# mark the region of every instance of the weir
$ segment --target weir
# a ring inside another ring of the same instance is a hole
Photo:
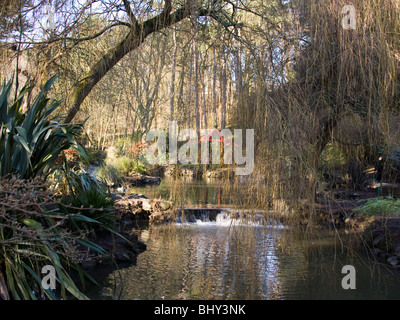
[[[278,225],[277,221],[264,214],[269,212],[246,210],[236,210],[228,208],[185,208],[187,209],[180,210],[176,212],[176,222],[179,223],[214,224],[219,225],[230,225],[265,226]]]

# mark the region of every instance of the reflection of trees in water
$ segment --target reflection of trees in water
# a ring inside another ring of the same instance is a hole
[[[256,186],[253,184],[249,185],[245,183],[234,180],[213,179],[203,180],[197,180],[192,178],[188,179],[181,178],[177,179],[167,178],[169,179],[163,179],[159,186],[148,186],[144,188],[133,188],[133,192],[145,194],[148,198],[156,198],[160,197],[164,199],[171,200],[178,206],[197,206],[202,205],[223,206],[252,208],[264,201],[266,197],[261,195],[265,195],[265,186]]]
[[[370,267],[364,258],[363,260],[357,247],[353,248],[346,235],[331,231],[323,231],[321,230],[313,232],[301,231],[281,234],[279,249],[275,252],[280,262],[280,276],[282,280],[282,286],[281,291],[286,299],[341,299],[354,298],[357,296],[361,298],[369,288],[365,288],[366,291],[361,290],[353,291],[347,291],[342,288],[341,281],[344,276],[341,272],[343,266],[349,264],[354,265],[358,271],[357,275],[358,281],[366,281],[369,287],[371,278],[367,273]],[[368,295],[363,297],[368,298]]]
[[[162,298],[175,299],[275,299],[281,297],[280,264],[275,254],[275,246],[276,238],[280,236],[275,231],[262,228],[236,227],[180,227],[176,228],[160,227],[150,228],[149,233],[144,235],[148,238],[148,249],[140,255],[136,266],[126,269],[122,272],[123,284],[123,299],[158,299]]]
[[[334,245],[333,241],[339,239],[333,234],[313,234],[288,230],[247,227],[187,226],[161,226],[142,231],[142,238],[147,244],[147,250],[138,256],[137,265],[121,270],[122,285],[117,283],[117,293],[122,290],[122,299],[294,299],[308,299],[379,298],[386,297],[394,299],[400,298],[400,277],[394,278],[393,273],[373,270],[358,255],[357,251],[345,250],[347,243],[345,238],[341,238],[344,249],[342,253],[340,240]],[[355,265],[357,272],[357,290],[352,292],[341,289],[341,267],[347,264]],[[111,279],[108,287],[103,291],[105,295],[111,295],[113,283]],[[118,272],[109,277],[119,278]]]

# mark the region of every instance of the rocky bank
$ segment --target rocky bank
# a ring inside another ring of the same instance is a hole
[[[346,225],[360,236],[360,246],[370,255],[371,255],[380,261],[385,261],[397,269],[400,269],[400,216],[390,217],[377,216],[370,218],[365,218],[356,216],[356,217],[346,219]]]

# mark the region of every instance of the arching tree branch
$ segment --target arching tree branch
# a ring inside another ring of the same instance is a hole
[[[163,11],[160,14],[141,23],[137,23],[137,27],[132,29],[122,41],[102,56],[92,67],[85,77],[77,83],[73,89],[69,98],[70,109],[68,111],[66,121],[71,122],[79,110],[82,103],[94,87],[106,74],[110,70],[127,54],[138,47],[150,34],[161,30],[187,18],[191,14],[191,10],[187,4],[172,12],[172,0],[166,0]],[[197,12],[197,16],[212,16],[213,13],[212,9],[199,8]],[[127,5],[130,9],[128,1],[124,1]],[[130,15],[131,21],[135,17]]]

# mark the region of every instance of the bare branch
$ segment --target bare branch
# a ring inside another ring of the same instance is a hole
[[[117,22],[111,24],[103,28],[103,29],[92,35],[80,38],[70,37],[58,37],[51,39],[43,41],[19,41],[16,43],[21,44],[42,45],[44,45],[58,42],[63,41],[69,41],[73,42],[73,46],[74,46],[79,43],[85,41],[92,40],[100,36],[107,31],[117,26],[125,26],[131,28],[131,24],[126,22],[121,21],[117,21]],[[7,43],[8,46],[11,43]]]
[[[129,19],[131,23],[131,27],[137,29],[138,29],[139,25],[137,20],[131,9],[130,4],[128,0],[122,0],[126,11],[128,15]]]

